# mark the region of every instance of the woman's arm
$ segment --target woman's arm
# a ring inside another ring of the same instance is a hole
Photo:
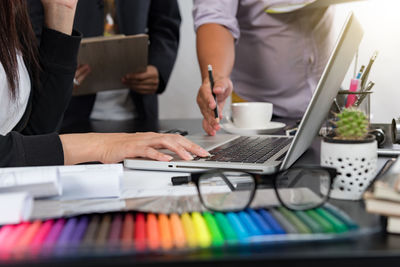
[[[74,134],[58,135],[54,133],[43,135],[25,136],[15,132],[11,132],[5,136],[0,135],[0,167],[36,166],[51,165],[68,165],[87,162],[118,163],[122,161],[126,158],[145,157],[161,161],[168,161],[172,159],[171,157],[158,151],[157,149],[165,148],[176,153],[184,160],[191,160],[193,155],[205,157],[210,155],[207,151],[182,136],[173,134],[143,133],[128,134],[124,133],[107,134],[101,133]]]
[[[33,80],[33,85],[31,103],[31,109],[26,112],[29,112],[28,122],[21,132],[27,135],[51,133],[58,130],[72,93],[72,86],[77,64],[77,57],[81,36],[76,32],[71,36],[73,21],[73,15],[75,11],[76,1],[62,0],[42,0],[46,19],[46,26],[43,30],[39,50],[39,61],[41,66],[39,83]],[[64,5],[60,2],[66,2],[73,5]]]
[[[52,29],[68,35],[72,35],[72,31],[77,2],[79,0],[42,0],[44,10],[45,18],[45,25],[50,29]]]
[[[31,101],[31,109],[29,112],[28,122],[21,132],[27,135],[51,133],[58,130],[71,97],[72,92],[73,80],[77,65],[77,58],[81,37],[79,36],[70,36],[54,30],[44,28],[42,34],[40,47],[39,49],[40,55],[39,59],[41,68],[39,77],[40,79],[39,84],[33,83]]]
[[[0,135],[0,167],[36,166],[51,165],[62,165],[64,161],[62,145],[57,134],[53,133],[52,134],[40,135],[25,136],[17,132],[13,131],[4,136]]]
[[[180,156],[183,160],[193,160],[191,154],[203,157],[209,156],[209,153],[198,145],[179,135],[173,134],[163,134],[148,132],[146,133],[137,133],[133,134],[121,133],[112,133],[108,134],[100,133],[78,134],[72,134],[60,135],[63,151],[65,165],[96,161],[104,163],[115,163],[120,162],[127,158],[143,157],[161,161],[168,161],[173,160],[171,156],[162,153],[157,150],[164,148],[174,152]]]

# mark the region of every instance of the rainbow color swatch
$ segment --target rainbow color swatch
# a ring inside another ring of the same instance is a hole
[[[51,257],[62,256],[83,251],[87,252],[92,250],[101,251],[122,251],[139,253],[153,251],[166,251],[184,249],[193,249],[240,245],[249,245],[287,239],[295,237],[308,237],[312,239],[316,236],[339,236],[357,230],[357,224],[343,212],[331,206],[305,211],[292,211],[282,207],[267,209],[249,209],[239,212],[220,213],[205,212],[201,213],[197,212],[178,214],[161,214],[130,212],[95,214],[41,221],[26,222],[16,225],[5,225],[0,228],[0,260],[19,259],[34,257]]]

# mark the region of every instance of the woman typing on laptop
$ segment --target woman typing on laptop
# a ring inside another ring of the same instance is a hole
[[[145,157],[168,162],[172,158],[157,151],[158,148],[166,148],[178,154],[181,158],[188,160],[192,159],[192,154],[206,157],[209,153],[197,145],[180,136],[151,133],[126,134],[122,133],[110,134],[82,134],[60,135],[53,133],[57,128],[70,98],[73,78],[75,73],[77,54],[81,37],[72,28],[77,0],[42,0],[45,11],[45,22],[46,28],[43,32],[42,41],[39,49],[37,49],[35,39],[26,9],[26,0],[0,0],[0,162],[0,166],[21,166],[74,164],[82,162],[98,161],[106,163],[119,162],[128,157]]]

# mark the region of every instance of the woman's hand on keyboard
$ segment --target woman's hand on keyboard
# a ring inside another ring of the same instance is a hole
[[[102,133],[80,134],[69,134],[60,136],[64,152],[64,160],[65,164],[75,164],[85,162],[99,161],[105,163],[114,163],[123,161],[126,158],[148,158],[160,161],[170,161],[173,157],[157,150],[160,149],[167,149],[175,153],[181,158],[185,160],[192,160],[194,155],[202,157],[206,157],[210,154],[201,147],[182,136],[174,134],[162,134],[149,132],[147,133],[138,133],[132,134],[120,133],[100,134]]]

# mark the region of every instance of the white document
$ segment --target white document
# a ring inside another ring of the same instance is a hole
[[[63,191],[62,196],[58,199],[63,200],[77,200],[82,199],[105,198],[116,198],[120,197],[120,183],[123,172],[122,164],[93,164],[91,165],[59,166],[59,169]]]
[[[0,168],[0,193],[3,192],[11,193],[12,192],[28,192],[35,198],[49,197],[53,196],[57,196],[61,195],[62,191],[59,172],[56,167],[23,167],[21,168]]]
[[[172,186],[171,177],[176,176],[184,176],[190,174],[179,172],[146,171],[134,170],[126,168],[122,179],[121,188],[121,198],[125,199],[134,198],[150,197],[169,196],[183,196],[196,195],[197,191],[196,186],[191,184],[185,185],[176,186]]]
[[[176,197],[181,196],[192,196],[198,194],[197,187],[192,183],[175,186],[172,185],[171,178],[175,176],[189,176],[190,173],[158,171],[148,171],[134,170],[126,168],[123,176],[121,188],[121,198],[125,199],[149,197],[159,197],[172,196]],[[224,183],[220,186],[203,186],[203,193],[220,193],[229,191],[229,189]]]
[[[197,187],[192,183],[175,186],[172,185],[171,178],[175,176],[189,176],[189,173],[160,171],[144,171],[125,168],[124,174],[121,187],[121,198],[125,199],[149,197],[182,196],[192,196],[198,194]],[[229,192],[230,189],[224,183],[220,185],[203,186],[202,191],[207,194]],[[241,177],[231,177],[230,180],[237,179],[240,181]]]
[[[0,225],[9,224],[16,224],[28,220],[31,214],[32,210],[33,203],[33,199],[28,193],[22,192],[16,193],[0,193]]]
[[[120,197],[120,183],[123,172],[123,168],[122,164],[90,164],[86,165],[62,166],[31,167],[13,168],[0,168],[0,193],[2,185],[7,186],[14,185],[19,183],[23,183],[27,191],[32,192],[36,197],[39,193],[41,196],[60,196],[56,199],[65,200],[72,200],[116,197]],[[38,186],[26,186],[30,181]],[[49,186],[49,180],[54,182],[53,187]],[[6,175],[2,184],[1,179],[2,175]],[[5,187],[4,191],[9,191]],[[56,179],[59,182],[55,183]],[[56,174],[58,178],[55,178]]]
[[[124,200],[113,198],[100,199],[96,198],[97,199],[70,200],[71,201],[53,200],[34,200],[34,207],[31,215],[30,220],[55,218],[69,216],[75,216],[83,214],[98,213],[121,211],[125,209],[126,205]]]
[[[123,172],[122,164],[91,164],[87,165],[63,166],[58,167],[60,174],[63,191],[63,195],[56,198],[34,201],[34,207],[30,220],[37,219],[54,218],[66,216],[74,216],[82,214],[120,211],[125,209],[125,201],[120,199],[120,183]]]

